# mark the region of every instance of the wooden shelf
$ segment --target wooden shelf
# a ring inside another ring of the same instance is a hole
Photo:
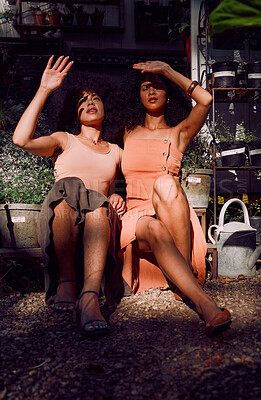
[[[260,169],[261,171],[261,165],[259,166],[239,166],[241,167],[235,166],[214,166],[214,169],[225,170],[236,170],[234,169],[243,170],[251,170]]]

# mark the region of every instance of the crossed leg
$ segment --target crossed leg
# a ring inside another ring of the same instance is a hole
[[[139,219],[136,225],[136,243],[135,243],[139,250],[147,252],[150,251],[154,254],[158,264],[166,278],[179,288],[183,293],[193,301],[197,309],[198,313],[202,315],[206,323],[207,323],[217,316],[217,314],[221,311],[211,298],[204,292],[194,276],[186,260],[177,247],[170,233],[162,221],[146,216]]]

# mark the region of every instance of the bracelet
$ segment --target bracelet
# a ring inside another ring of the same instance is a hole
[[[186,92],[188,97],[191,97],[191,95],[193,91],[199,83],[197,81],[193,81],[188,88]]]

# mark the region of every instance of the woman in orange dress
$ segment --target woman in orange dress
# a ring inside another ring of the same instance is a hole
[[[125,128],[124,143],[124,151],[122,159],[122,171],[125,177],[127,194],[127,211],[122,218],[121,247],[124,261],[123,276],[134,293],[152,288],[163,287],[168,283],[170,287],[191,300],[195,305],[198,313],[204,318],[206,325],[206,334],[211,337],[228,328],[231,323],[230,313],[226,309],[221,310],[202,289],[205,278],[205,257],[207,248],[204,236],[196,214],[188,202],[180,184],[178,176],[183,155],[188,145],[204,124],[212,103],[212,96],[198,84],[174,70],[166,63],[159,61],[148,61],[144,63],[134,64],[134,75],[123,87],[123,116]],[[192,98],[197,103],[192,109],[188,97]]]

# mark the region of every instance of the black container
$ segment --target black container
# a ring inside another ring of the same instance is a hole
[[[236,72],[238,67],[238,63],[233,61],[226,61],[222,62],[217,62],[212,65],[212,69],[214,77],[214,87],[217,88],[228,88],[237,87],[237,81]]]
[[[253,216],[251,217],[250,218],[250,223],[251,227],[257,230],[256,235],[256,240],[259,245],[261,242],[261,217],[259,216]]]
[[[256,62],[248,63],[246,67],[247,75],[247,87],[250,88],[260,88],[261,86],[261,62],[257,61]]]
[[[259,141],[253,141],[248,144],[248,152],[251,166],[261,166],[261,140],[257,140]]]
[[[237,167],[245,165],[246,155],[246,145],[244,141],[236,141],[232,143],[228,142],[222,142],[219,144],[221,151],[222,162],[222,166],[233,166]]]

